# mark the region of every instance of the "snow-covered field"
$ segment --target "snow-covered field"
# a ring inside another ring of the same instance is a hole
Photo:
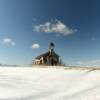
[[[50,67],[46,68],[41,68],[23,67],[0,67],[0,100],[100,100],[100,70],[98,69],[96,70],[84,68],[54,68]]]

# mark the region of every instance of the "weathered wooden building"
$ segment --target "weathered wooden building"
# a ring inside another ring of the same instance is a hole
[[[54,47],[55,47],[54,43],[51,42],[49,46],[49,50],[47,52],[40,55],[35,58],[32,63],[34,64],[32,65],[53,65],[51,66],[55,65],[59,65],[60,64],[59,55],[54,51]]]

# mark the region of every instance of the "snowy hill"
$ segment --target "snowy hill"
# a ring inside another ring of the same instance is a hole
[[[17,68],[11,67],[0,67],[0,100],[100,100],[100,71],[99,69],[85,68],[54,68],[50,67],[46,68],[40,68],[22,67],[15,67]]]

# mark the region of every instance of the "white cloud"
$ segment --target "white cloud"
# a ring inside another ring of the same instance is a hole
[[[36,44],[32,44],[31,48],[33,49],[37,49],[41,46],[39,44],[35,43]]]
[[[11,46],[15,46],[17,44],[10,38],[4,38],[2,41],[3,44]]]
[[[77,32],[77,29],[73,29],[70,27],[69,27],[62,22],[58,20],[52,20],[49,22],[45,22],[44,24],[34,25],[33,27],[33,31],[39,32],[50,33],[54,33],[65,36],[69,35],[75,32]]]

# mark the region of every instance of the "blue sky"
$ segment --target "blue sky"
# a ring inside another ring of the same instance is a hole
[[[65,63],[69,65],[94,66],[99,66],[100,64],[100,27],[100,19],[99,21],[100,15],[100,1],[98,0],[0,0],[0,63],[7,64],[29,64],[31,63],[33,58],[42,53],[47,51],[48,49],[48,45],[51,41],[55,43],[56,47],[55,50],[61,57]]]

